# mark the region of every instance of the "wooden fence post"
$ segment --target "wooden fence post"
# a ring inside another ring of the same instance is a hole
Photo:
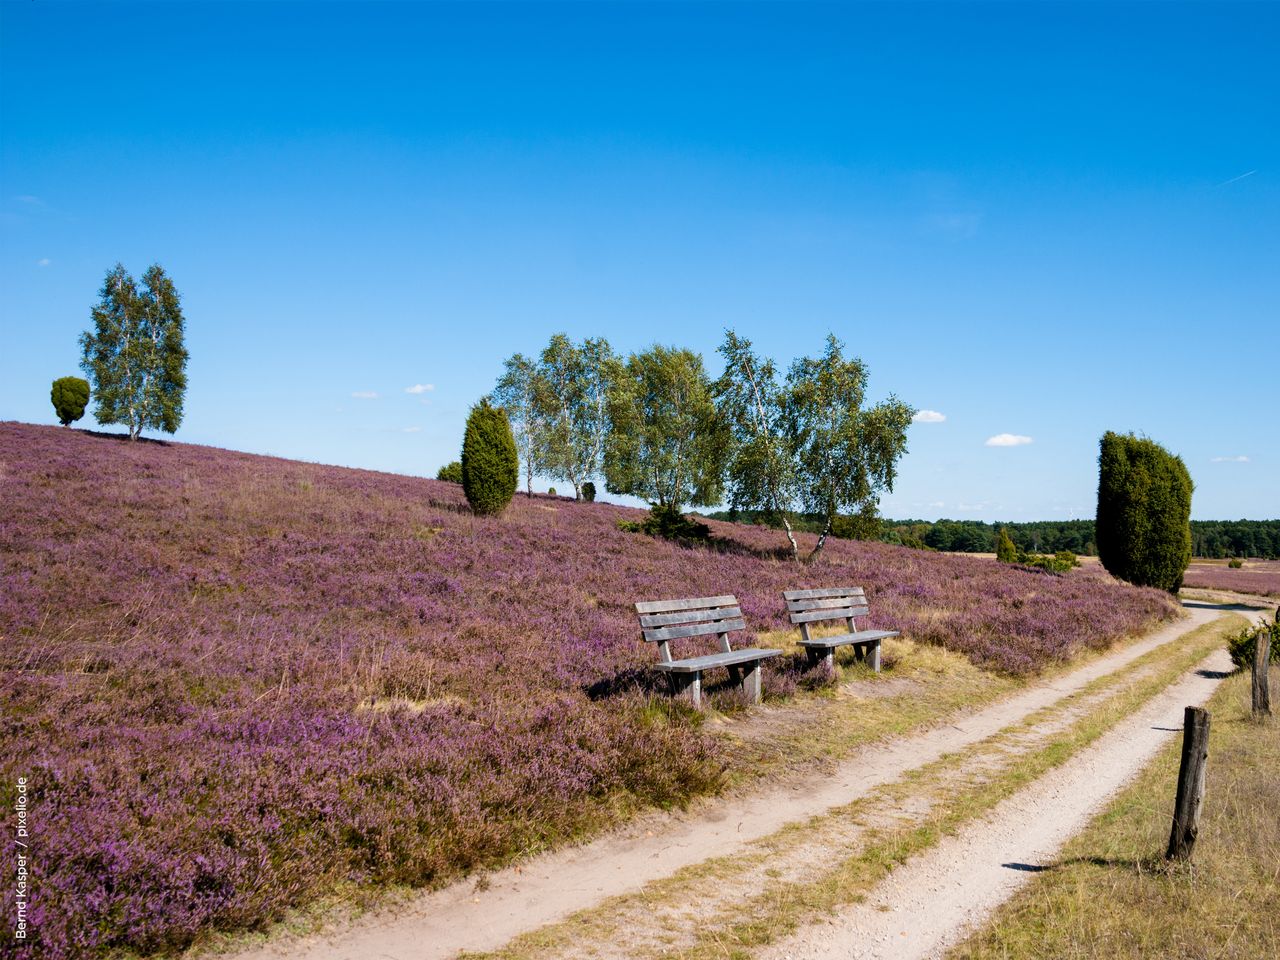
[[[1184,734],[1173,824],[1166,859],[1186,860],[1190,858],[1198,835],[1199,818],[1205,783],[1205,762],[1207,755],[1210,715],[1206,709],[1188,706],[1185,710]]]
[[[1257,635],[1252,668],[1252,715],[1256,718],[1270,715],[1269,667],[1272,630],[1271,625],[1264,622]]]

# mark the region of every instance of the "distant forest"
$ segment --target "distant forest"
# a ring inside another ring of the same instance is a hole
[[[1096,555],[1093,520],[988,523],[980,521],[943,519],[938,521],[881,519],[877,527],[860,518],[842,518],[832,528],[837,537],[870,539],[943,551],[995,553],[998,530],[1005,527],[1017,547],[1028,552],[1051,553],[1066,550],[1081,555]],[[1257,557],[1280,560],[1280,519],[1275,520],[1191,521],[1193,556],[1201,558]],[[780,526],[762,513],[730,510],[709,514],[712,519]],[[794,524],[797,529],[818,532],[822,527],[817,517],[798,517]]]

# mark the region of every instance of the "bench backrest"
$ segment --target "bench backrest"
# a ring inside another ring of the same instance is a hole
[[[635,604],[645,641],[657,642],[661,661],[668,664],[672,660],[669,647],[669,640],[716,634],[724,652],[731,652],[727,633],[731,631],[745,629],[746,625],[736,599],[732,594],[713,597],[641,602]]]
[[[851,632],[856,630],[855,618],[867,615],[869,611],[863,587],[838,587],[787,591],[783,593],[792,624],[800,625],[803,634],[808,639],[808,624],[816,622],[841,619],[846,621]]]

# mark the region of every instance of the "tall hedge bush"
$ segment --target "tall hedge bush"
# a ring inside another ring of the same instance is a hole
[[[474,512],[479,515],[496,515],[501,513],[510,502],[517,488],[519,467],[518,451],[507,415],[502,409],[490,406],[487,400],[483,400],[471,410],[467,423],[461,458],[462,483],[465,495]]]
[[[1101,439],[1096,535],[1099,558],[1106,569],[1115,576],[1132,583],[1177,592],[1191,556],[1190,512],[1193,484],[1183,460],[1147,438],[1108,432]]]

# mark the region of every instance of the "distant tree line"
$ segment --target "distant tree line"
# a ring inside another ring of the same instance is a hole
[[[1191,525],[1193,555],[1200,558],[1264,557],[1270,559],[1280,559],[1280,520],[1193,521]]]
[[[1053,553],[1067,551],[1080,555],[1096,555],[1095,524],[1090,520],[985,523],[980,521],[942,519],[935,522],[915,520],[885,521],[885,539],[889,542],[908,543],[915,538],[931,549],[942,551],[996,553],[1000,528],[1005,528],[1016,550],[1031,553]]]
[[[877,540],[894,544],[917,546],[947,552],[996,553],[1000,528],[1006,529],[1016,549],[1024,552],[1050,554],[1066,551],[1085,556],[1096,556],[1095,520],[1083,520],[986,523],[982,521],[941,519],[937,521],[883,519],[869,531],[857,527],[857,517],[843,516],[836,521],[834,535],[841,538]],[[1193,556],[1204,559],[1249,558],[1280,559],[1280,519],[1272,520],[1190,521]],[[713,519],[780,527],[780,523],[764,511],[721,510],[707,515]],[[814,533],[819,532],[819,517],[802,515],[793,519],[793,529]]]

